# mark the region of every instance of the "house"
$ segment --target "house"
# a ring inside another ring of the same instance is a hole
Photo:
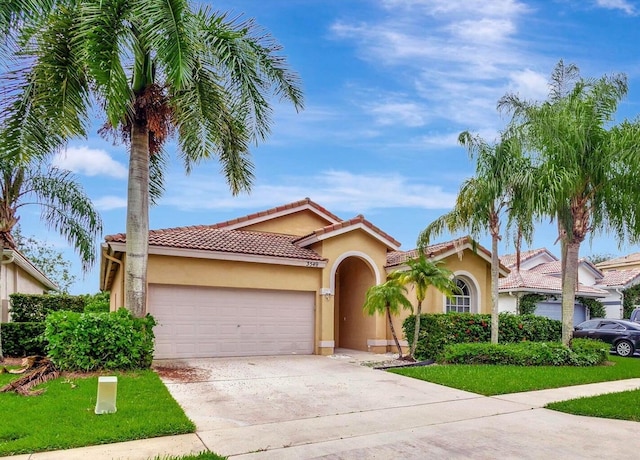
[[[21,252],[16,249],[8,249],[6,248],[2,250],[2,256],[0,260],[0,318],[1,322],[7,322],[9,319],[9,296],[14,293],[35,294],[43,294],[53,290],[57,290],[58,286],[49,279],[24,256]]]
[[[601,271],[605,272],[615,270],[621,270],[640,269],[640,252],[614,258],[598,263],[597,266]]]
[[[554,319],[561,319],[561,300],[562,292],[560,260],[545,248],[521,252],[520,272],[516,268],[516,255],[512,254],[503,256],[501,260],[511,271],[507,277],[500,280],[500,295],[499,302],[501,311],[517,312],[518,301],[526,294],[541,294],[547,298],[538,303],[534,313]],[[605,307],[607,318],[622,318],[622,291],[640,281],[640,268],[621,272],[604,272],[597,266],[585,259],[580,259],[578,269],[578,284],[575,296],[598,299]],[[589,318],[588,309],[577,301],[574,308],[574,325]]]
[[[383,352],[390,350],[393,343],[385,315],[370,317],[361,312],[368,287],[384,282],[389,271],[404,268],[406,260],[418,254],[414,251],[401,251],[399,242],[360,215],[345,221],[308,198],[300,201],[217,224],[154,230],[149,232],[148,287],[147,311],[157,319],[155,358],[239,356],[299,353],[329,355],[336,347]],[[431,246],[426,251],[433,260],[442,260],[454,273],[465,290],[451,302],[435,290],[429,290],[424,307],[425,312],[463,311],[486,312],[490,311],[490,253],[466,237],[455,241]],[[126,234],[106,236],[101,255],[101,289],[111,291],[111,309],[123,306],[123,263],[126,258]],[[404,315],[393,320],[396,330],[400,331]]]

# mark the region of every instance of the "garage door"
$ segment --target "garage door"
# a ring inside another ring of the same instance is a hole
[[[156,336],[155,359],[168,358],[215,357],[296,354],[313,354],[314,316],[315,293],[305,292],[247,289],[235,289],[164,285],[149,285],[149,311],[159,323],[154,330]]]
[[[535,312],[536,315],[543,316],[551,319],[562,320],[562,307],[560,302],[542,302],[537,304]],[[586,320],[586,308],[582,305],[579,304],[574,306],[574,316],[573,320],[575,326]]]

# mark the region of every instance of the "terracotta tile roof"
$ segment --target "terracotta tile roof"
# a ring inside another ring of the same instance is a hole
[[[470,237],[466,236],[467,237],[458,238],[454,240],[448,241],[427,246],[425,250],[425,255],[429,258],[435,258],[450,251],[458,248],[462,248],[466,244],[476,245],[477,250],[483,253],[489,258],[491,257],[491,253],[484,247],[474,242]],[[417,258],[419,255],[419,250],[417,249],[406,251],[392,251],[387,254],[387,268],[397,266],[402,264],[409,260]],[[505,266],[501,263],[501,269],[508,271]]]
[[[626,287],[631,284],[635,285],[640,279],[640,267],[635,269],[623,270],[614,270],[603,272],[603,279],[598,280],[597,284],[603,286],[610,287],[617,286]]]
[[[270,233],[219,229],[214,226],[201,226],[180,227],[158,230],[150,230],[149,235],[149,245],[163,247],[245,254],[301,259],[324,260],[319,254],[312,250],[298,246],[294,243],[299,236]],[[126,235],[121,233],[105,237],[106,242],[126,243]]]
[[[519,272],[513,270],[507,277],[499,279],[499,291],[511,291],[542,292],[562,295],[562,282],[560,278],[539,273],[534,272],[530,270],[523,270]],[[603,297],[609,294],[607,291],[578,283],[578,288],[577,295],[591,297]]]
[[[640,252],[639,252],[607,260],[596,264],[598,268],[605,268],[608,266],[614,265],[635,264],[640,263]]]
[[[522,263],[541,254],[546,253],[557,259],[554,255],[549,252],[546,248],[535,249],[521,252],[521,263]],[[509,268],[512,268],[516,266],[516,253],[512,254],[507,254],[500,257],[500,260],[502,264]]]
[[[326,226],[302,237],[298,238],[298,242],[314,236],[320,236],[324,234],[328,234],[332,232],[358,224],[362,224],[384,239],[390,242],[395,246],[399,247],[402,244],[385,232],[370,222],[361,215],[359,215],[351,219],[339,222],[338,223]]]
[[[528,271],[541,274],[555,274],[559,275],[562,273],[561,266],[561,261],[555,261],[553,262],[543,263],[529,269]]]
[[[279,213],[284,211],[291,210],[308,205],[312,207],[336,221],[341,221],[341,219],[323,207],[314,202],[308,198],[295,202],[279,206],[266,210],[258,212],[241,217],[232,219],[227,221],[214,224],[210,227],[215,228],[222,228],[237,224],[250,221],[254,219]]]

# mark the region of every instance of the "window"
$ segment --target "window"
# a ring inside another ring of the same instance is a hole
[[[446,312],[463,313],[471,313],[471,295],[469,287],[466,282],[459,278],[456,278],[456,284],[458,288],[458,292],[456,292],[452,298],[446,300]]]

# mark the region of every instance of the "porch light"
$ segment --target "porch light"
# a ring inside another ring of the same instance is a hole
[[[96,400],[95,414],[99,414],[116,413],[117,377],[115,376],[98,377],[97,402]]]

